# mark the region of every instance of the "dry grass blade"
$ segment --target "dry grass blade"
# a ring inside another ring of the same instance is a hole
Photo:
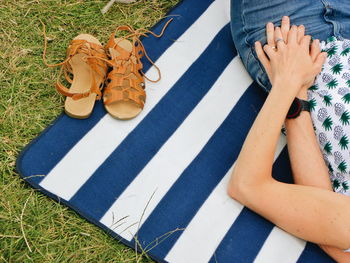
[[[33,192],[31,192],[24,204],[20,218],[20,225],[23,237],[28,248],[31,253],[32,251],[32,250],[29,244],[25,234],[23,223],[23,217],[25,209],[29,200],[32,195]]]
[[[42,132],[62,112],[64,99],[55,92],[54,84],[58,70],[45,67],[42,60],[43,42],[40,20],[47,25],[47,31],[49,44],[48,57],[49,61],[59,61],[64,58],[67,47],[71,40],[80,33],[90,33],[102,42],[106,42],[111,32],[119,25],[129,24],[136,28],[149,28],[166,15],[167,10],[177,4],[180,0],[140,0],[130,4],[113,4],[107,13],[102,15],[101,10],[108,0],[79,1],[69,0],[65,1],[53,0],[48,1],[4,0],[0,2],[0,84],[0,234],[0,262],[118,262],[135,261],[135,252],[122,244],[66,207],[61,205],[28,186],[15,170],[15,162],[22,148]],[[39,171],[24,179],[39,181],[46,175]],[[126,227],[123,223],[125,219],[115,223],[112,228]],[[140,262],[153,262],[145,257],[138,257]]]

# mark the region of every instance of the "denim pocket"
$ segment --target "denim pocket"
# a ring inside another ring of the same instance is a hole
[[[268,93],[271,89],[271,85],[266,72],[263,66],[260,62],[253,47],[251,47],[248,55],[247,56],[247,62],[246,60],[247,69],[249,73],[256,82]]]

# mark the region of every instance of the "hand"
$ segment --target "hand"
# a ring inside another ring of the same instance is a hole
[[[277,27],[275,29],[272,23],[268,23],[266,27],[267,33],[267,40],[268,44],[263,47],[267,55],[266,57],[260,42],[256,42],[256,51],[259,59],[265,68],[266,71],[272,84],[278,79],[282,79],[285,81],[292,81],[298,85],[298,90],[296,94],[302,93],[305,98],[307,89],[313,84],[315,77],[321,70],[326,57],[325,53],[321,53],[319,46],[319,40],[314,40],[309,50],[309,47],[311,36],[305,36],[305,29],[303,25],[298,27],[294,26],[290,29],[289,17],[283,17],[281,25],[281,28]],[[279,38],[284,40],[276,42]],[[277,49],[271,47],[277,47]]]

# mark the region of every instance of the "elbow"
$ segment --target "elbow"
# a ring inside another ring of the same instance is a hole
[[[243,180],[240,179],[243,178],[242,174],[240,173],[234,168],[231,174],[229,182],[227,186],[227,194],[233,199],[240,201],[240,197],[242,197],[243,192],[241,191],[245,188]]]
[[[233,169],[229,182],[227,186],[227,195],[244,205],[246,205],[249,200],[254,199],[257,193],[264,191],[262,185],[266,185],[266,183],[270,183],[275,180],[272,178],[271,173],[267,174],[252,174],[249,172],[236,168],[238,169]]]

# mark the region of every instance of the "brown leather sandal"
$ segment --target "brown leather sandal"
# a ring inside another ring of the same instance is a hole
[[[161,37],[163,34],[165,29],[172,19],[170,19],[165,25],[161,33],[157,35],[150,31],[143,29],[134,30],[131,26],[119,26],[114,33],[112,33],[106,46],[106,51],[111,59],[108,63],[113,67],[112,71],[107,75],[107,85],[104,90],[103,98],[105,107],[107,111],[112,117],[125,120],[134,118],[142,111],[146,98],[144,78],[152,82],[158,82],[161,78],[160,70],[159,69],[148,56],[142,43],[139,37],[142,36],[147,36],[146,33],[149,33],[156,37]],[[159,76],[157,80],[149,80],[142,71],[142,64],[141,59],[144,55],[155,67],[158,72]],[[120,31],[126,31],[131,33],[121,38],[115,38],[115,34]]]
[[[100,42],[94,37],[88,34],[80,34],[72,40],[67,50],[67,57],[63,62],[55,64],[48,64],[46,61],[46,52],[47,44],[46,35],[44,30],[45,43],[43,57],[44,63],[49,67],[61,66],[61,70],[56,84],[56,88],[58,92],[66,96],[65,107],[66,114],[72,117],[81,119],[89,117],[91,114],[96,100],[100,100],[102,95],[101,91],[107,72],[107,65],[105,61],[107,58],[105,51]],[[60,83],[59,78],[63,70],[66,80],[72,85],[69,89]],[[72,75],[73,79],[69,76]]]

